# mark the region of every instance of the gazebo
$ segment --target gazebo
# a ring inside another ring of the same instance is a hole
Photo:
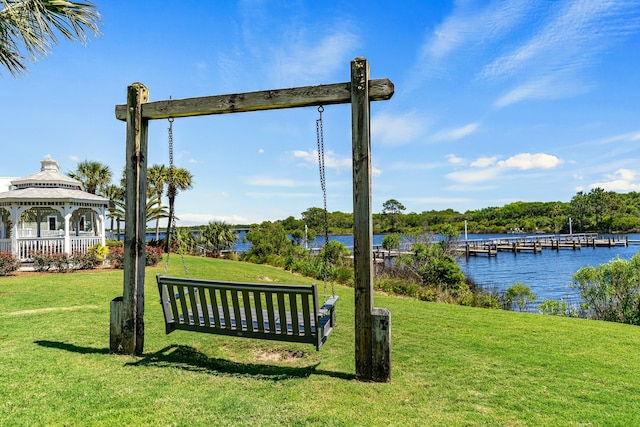
[[[97,244],[105,245],[105,215],[109,200],[105,198],[83,191],[82,183],[59,172],[59,164],[49,157],[41,161],[41,168],[39,172],[11,181],[11,190],[0,193],[0,251],[10,251],[22,261],[30,261],[35,250],[46,254],[63,253],[86,252],[88,248]]]

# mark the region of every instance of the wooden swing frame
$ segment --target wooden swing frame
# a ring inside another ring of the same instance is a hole
[[[147,182],[148,120],[327,105],[351,103],[352,121],[353,201],[354,231],[355,345],[356,379],[363,381],[388,382],[391,376],[390,312],[386,309],[373,307],[373,238],[371,192],[371,179],[370,102],[390,99],[394,92],[394,84],[388,79],[370,80],[369,65],[365,58],[358,57],[351,61],[351,82],[195,98],[149,102],[149,90],[141,83],[134,83],[127,88],[127,105],[116,105],[115,114],[117,119],[126,121],[126,196],[123,295],[111,301],[110,334],[110,350],[114,353],[142,355],[144,346],[144,294],[146,223],[145,216]]]

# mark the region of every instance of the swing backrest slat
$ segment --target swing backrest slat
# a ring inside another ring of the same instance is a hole
[[[217,334],[305,343],[313,344],[319,350],[335,326],[335,296],[331,305],[318,306],[317,285],[281,285],[212,281],[198,279],[170,277],[158,275],[157,279],[166,325],[166,332],[169,333],[177,329]]]

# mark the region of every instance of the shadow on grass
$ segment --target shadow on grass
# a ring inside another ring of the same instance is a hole
[[[324,375],[347,380],[354,380],[356,375],[316,369],[319,364],[303,367],[294,367],[260,364],[242,363],[216,358],[211,358],[189,346],[179,345],[170,345],[156,352],[145,354],[139,361],[127,363],[126,366],[148,366],[174,368],[192,371],[206,372],[218,375],[248,375],[267,380],[278,381],[288,379],[309,377],[311,375]],[[58,349],[81,354],[110,354],[109,348],[100,348],[84,347],[63,342],[38,340],[35,344],[45,347]]]
[[[212,373],[218,375],[247,375],[267,380],[278,381],[288,379],[309,377],[311,375],[324,375],[344,379],[355,379],[354,375],[316,369],[319,364],[303,367],[294,367],[247,363],[239,363],[223,359],[209,357],[190,346],[178,345],[170,345],[154,353],[146,354],[143,358],[136,362],[127,363],[127,366],[150,366],[176,368],[191,371],[199,371]]]
[[[82,354],[109,354],[110,351],[109,348],[98,348],[75,346],[77,345],[62,342],[54,341],[48,341],[41,340],[33,342],[43,347],[54,348]]]

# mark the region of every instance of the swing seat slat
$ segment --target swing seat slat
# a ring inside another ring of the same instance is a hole
[[[164,315],[167,335],[177,329],[191,331],[233,336],[313,344],[319,350],[335,327],[335,304],[339,297],[333,296],[323,303],[319,303],[316,285],[277,285],[235,282],[213,281],[200,279],[182,278],[156,275]]]

